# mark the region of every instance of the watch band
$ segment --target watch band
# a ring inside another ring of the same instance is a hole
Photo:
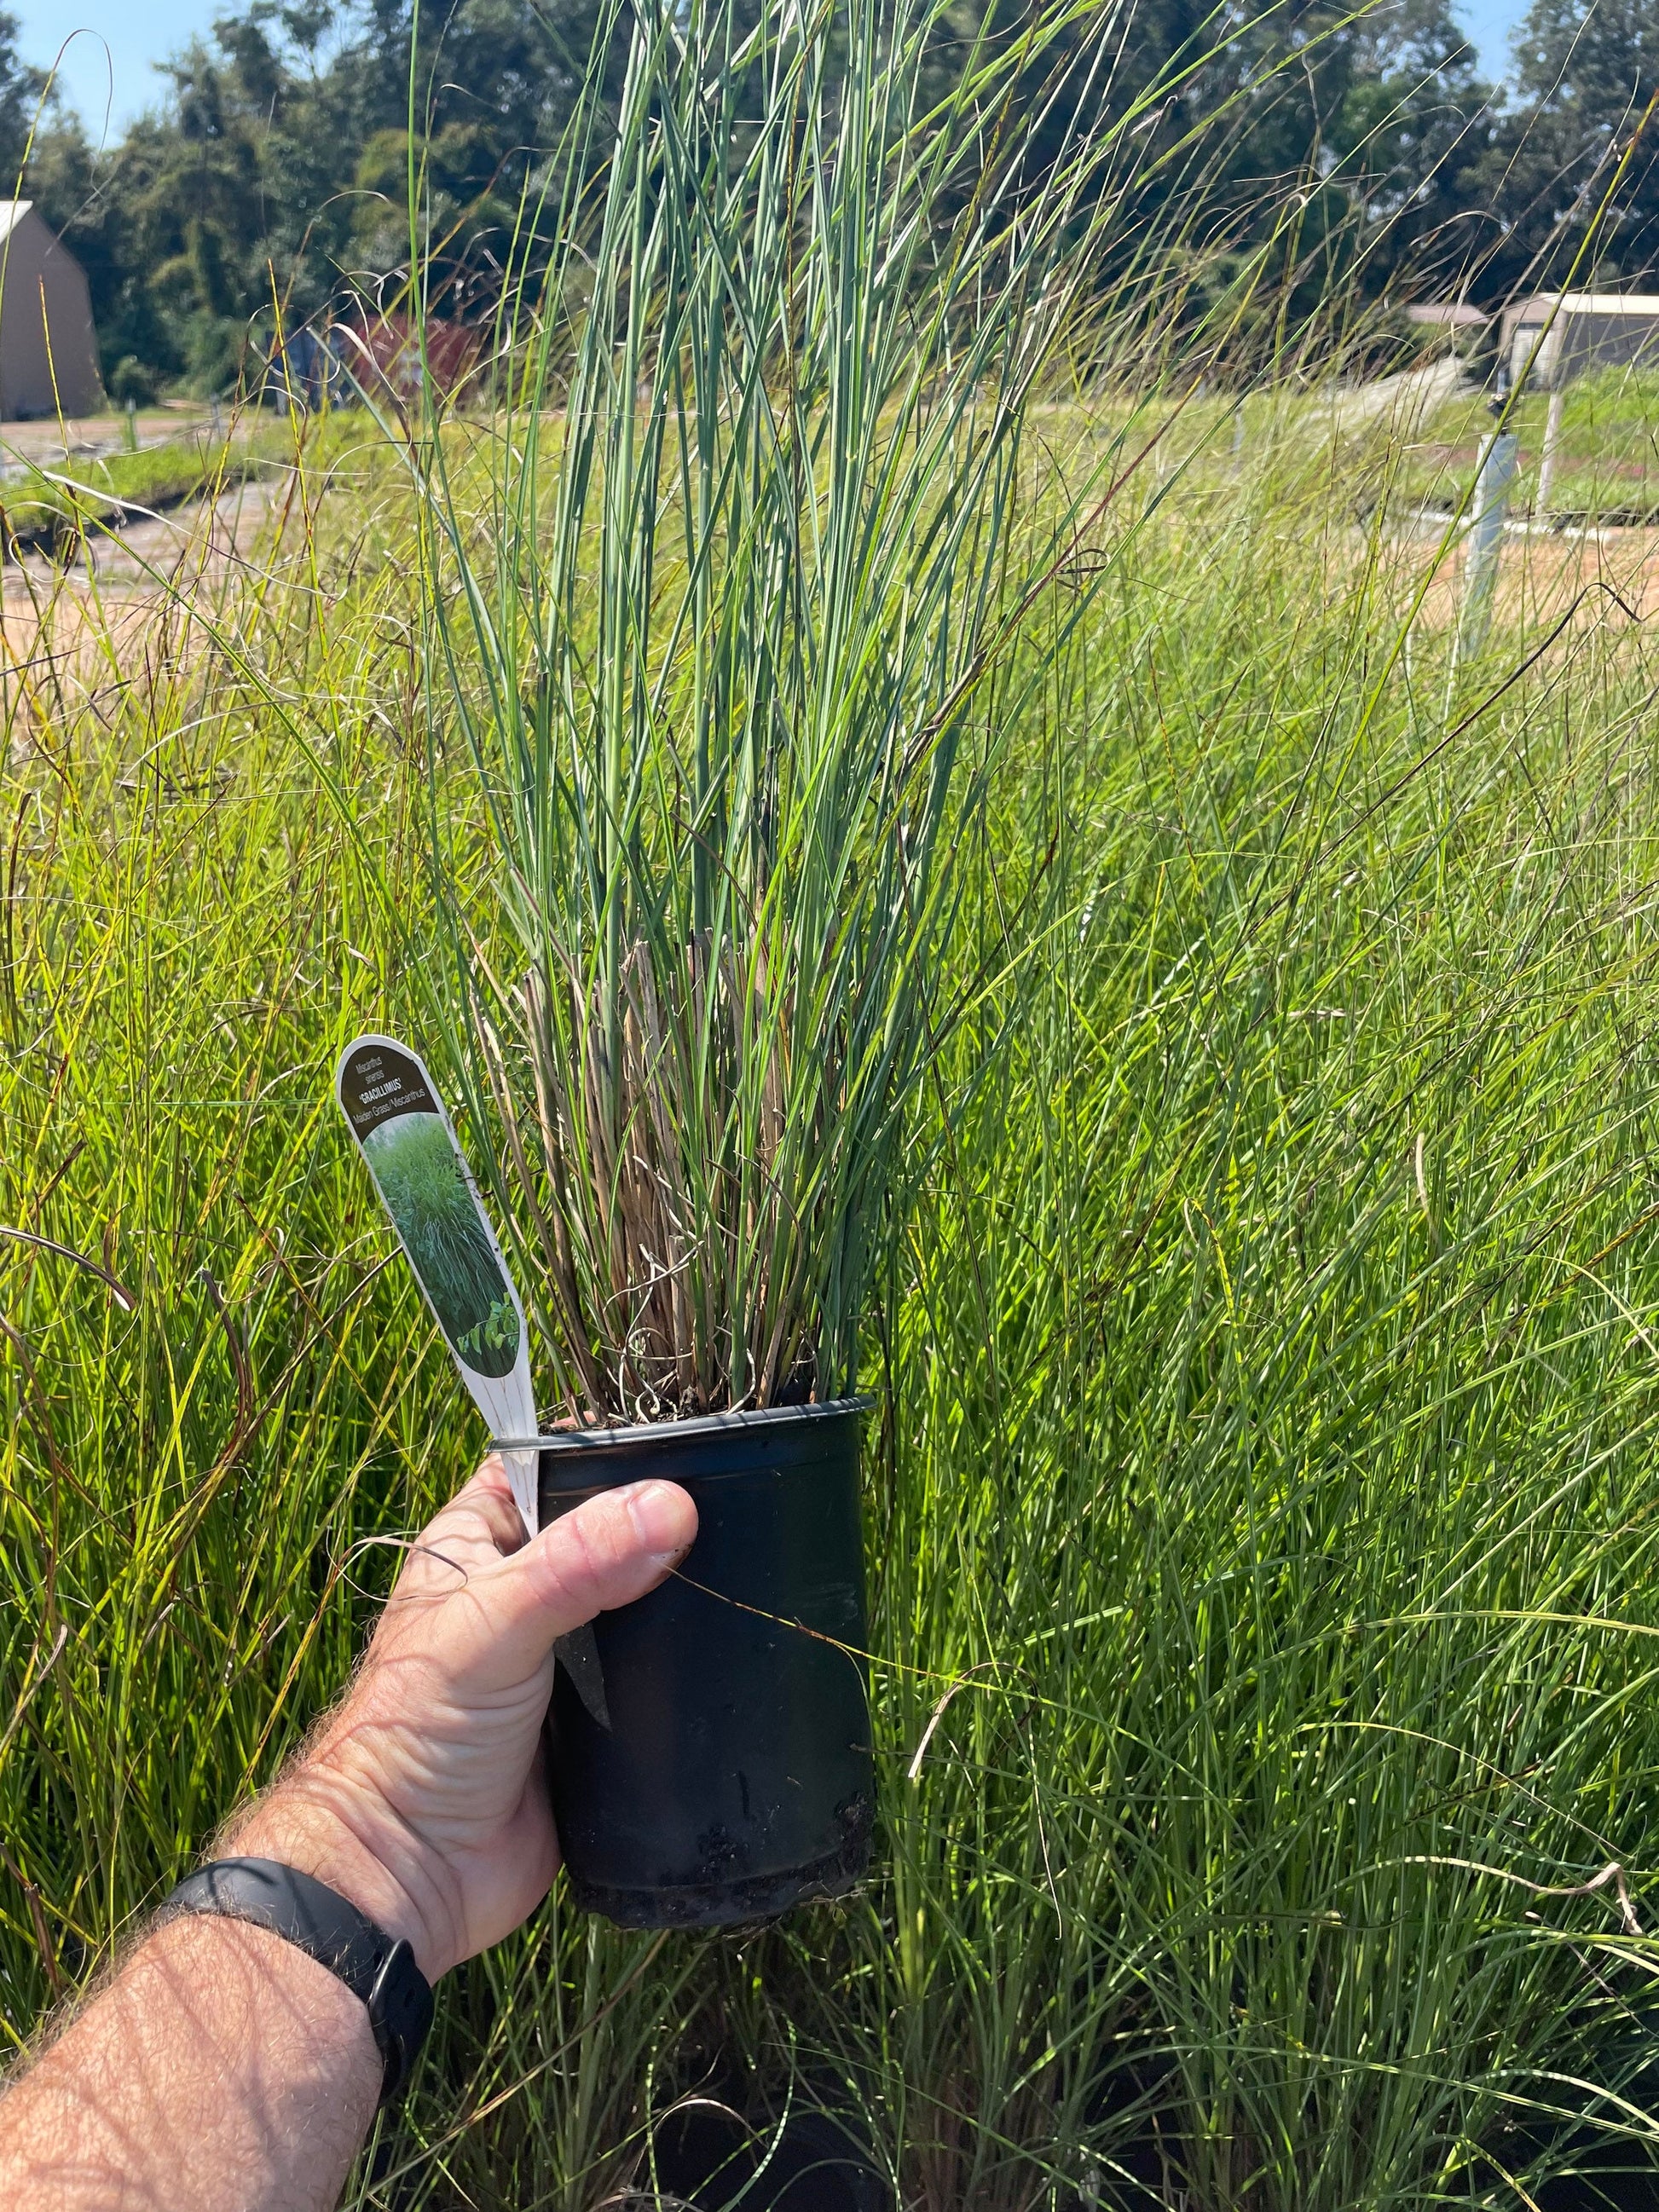
[[[434,2015],[434,1996],[406,1940],[392,1937],[339,1894],[309,1875],[266,1859],[243,1857],[210,1863],[179,1884],[160,1908],[158,1921],[200,1913],[238,1919],[270,1929],[332,1972],[365,2003],[376,2045],[386,2064],[380,2106],[390,2105],[402,2092]]]

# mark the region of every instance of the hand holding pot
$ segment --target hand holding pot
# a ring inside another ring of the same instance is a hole
[[[640,1482],[596,1496],[526,1542],[502,1465],[492,1456],[414,1544],[353,1686],[302,1754],[222,1847],[289,1863],[327,1882],[390,1932],[407,1937],[428,1981],[505,1936],[528,1916],[549,1889],[560,1857],[541,1762],[541,1729],[553,1685],[555,1640],[604,1611],[627,1605],[654,1588],[687,1552],[696,1533],[696,1510],[684,1490],[661,1480]]]

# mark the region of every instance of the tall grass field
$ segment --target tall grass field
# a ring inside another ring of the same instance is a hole
[[[1134,386],[1054,388],[1020,455],[1022,511],[1039,530],[1086,479],[1109,487],[1042,584],[961,742],[982,778],[928,1005],[939,1024],[904,1121],[905,1201],[878,1218],[861,1349],[879,1820],[874,1871],[854,1897],[738,1934],[626,1936],[552,1898],[522,1936],[452,1978],[410,2104],[366,2154],[352,2202],[410,2212],[671,2203],[685,2141],[724,2129],[734,2155],[697,2203],[759,2202],[792,2142],[867,2166],[873,2201],[930,2212],[1168,2205],[1212,2212],[1650,2203],[1659,2148],[1659,802],[1655,645],[1641,618],[1649,538],[1510,538],[1484,653],[1454,665],[1461,433],[1346,421],[1320,392],[1285,387],[1234,408],[1172,375]],[[434,797],[461,859],[485,865],[488,793],[425,738],[428,514],[395,441],[355,410],[292,441],[290,488],[246,557],[159,582],[142,653],[97,593],[7,584],[0,829],[0,2021],[12,2049],[100,1966],[342,1684],[410,1533],[470,1469],[484,1441],[331,1101],[337,1054],[363,1028],[422,1032],[447,939],[426,868]],[[486,411],[444,433],[460,542],[488,543],[499,429]]]

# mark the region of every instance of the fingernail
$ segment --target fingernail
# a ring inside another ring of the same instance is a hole
[[[696,1526],[696,1510],[685,1492],[670,1482],[652,1480],[630,1486],[623,1493],[632,1525],[641,1548],[656,1558],[672,1563],[684,1555],[695,1536]]]

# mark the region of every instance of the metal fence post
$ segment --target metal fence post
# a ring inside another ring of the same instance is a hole
[[[1541,517],[1548,508],[1560,433],[1563,398],[1563,390],[1559,386],[1550,392],[1535,499],[1535,509]]]
[[[1454,657],[1455,663],[1478,655],[1484,647],[1489,628],[1507,505],[1516,472],[1519,438],[1514,432],[1486,433],[1481,442],[1474,498],[1474,518],[1468,542],[1462,599]]]

